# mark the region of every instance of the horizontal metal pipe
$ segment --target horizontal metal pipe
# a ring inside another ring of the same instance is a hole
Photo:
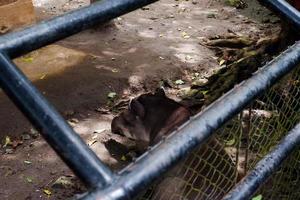
[[[278,169],[282,163],[292,152],[294,150],[300,145],[300,123],[295,128],[290,131],[287,136],[285,136],[283,140],[276,146],[272,152],[265,156],[262,160],[258,162],[254,169],[243,179],[241,181],[238,185],[223,198],[223,200],[241,200],[250,199],[254,194],[259,187]]]
[[[89,27],[106,22],[121,15],[128,13],[136,9],[157,1],[158,0],[101,0],[94,4],[66,14],[49,20],[41,22],[33,26],[18,32],[7,34],[0,37],[0,52],[4,52],[12,58],[14,58],[64,38],[79,32]]]
[[[113,178],[113,174],[98,158],[66,122],[62,117],[47,101],[25,76],[10,60],[6,55],[0,53],[0,85],[6,93],[14,102],[25,115],[35,126],[46,140],[82,181],[88,186],[94,188],[104,186],[111,182]]]
[[[283,19],[288,21],[292,23],[295,26],[291,26],[295,29],[299,31],[300,29],[300,12],[284,0],[263,0],[259,1],[261,2],[266,6],[275,12],[275,13],[280,15]]]
[[[115,200],[132,199],[138,192],[143,190],[147,186],[156,178],[169,169],[189,152],[202,143],[211,136],[216,129],[220,127],[240,111],[256,97],[290,71],[300,62],[300,43],[298,42],[264,67],[260,69],[249,79],[240,84],[216,101],[202,112],[194,117],[188,122],[160,143],[148,151],[140,158],[120,172],[120,178],[112,185],[102,190],[97,190],[82,197],[85,200],[97,199],[106,200]]]

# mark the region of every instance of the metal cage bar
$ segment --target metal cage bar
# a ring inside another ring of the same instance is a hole
[[[242,200],[251,198],[259,187],[261,185],[269,178],[271,174],[277,170],[282,163],[292,152],[292,151],[296,149],[300,143],[300,123],[295,128],[290,131],[274,149],[274,150],[267,155],[260,161],[257,164],[251,172],[232,190],[222,199],[225,200]]]
[[[39,130],[48,142],[79,177],[90,187],[104,187],[103,191],[98,188],[82,197],[82,199],[97,199],[106,200],[131,199],[141,190],[162,173],[166,171],[192,149],[203,142],[218,128],[243,108],[258,95],[284,75],[293,69],[300,60],[300,43],[295,44],[277,58],[260,70],[251,78],[233,89],[187,123],[170,136],[147,152],[134,163],[127,167],[115,176],[96,156],[38,91],[9,59],[16,57],[69,36],[98,23],[102,23],[155,1],[156,0],[102,0],[96,4],[38,24],[18,32],[5,35],[0,37],[0,74],[0,85],[9,96]],[[269,5],[287,19],[295,24],[297,28],[300,27],[300,14],[283,0],[265,0],[264,2]]]
[[[284,0],[262,0],[259,2],[261,2],[267,7],[274,11],[275,11],[275,13],[280,15],[282,18],[283,19],[288,21],[294,25],[293,28],[299,31],[300,29],[300,18],[299,11],[292,6],[287,2]]]
[[[202,112],[198,114],[163,141],[158,144],[148,151],[134,163],[130,165],[121,171],[119,179],[112,185],[102,190],[97,190],[85,196],[81,199],[88,200],[96,199],[107,200],[128,200],[133,199],[137,192],[142,190],[156,178],[167,170],[194,148],[203,143],[212,135],[212,133],[239,112],[255,98],[265,90],[294,68],[300,61],[300,42],[297,43],[284,52],[278,57],[264,67],[258,70],[251,78],[237,86],[212,104]]]
[[[9,57],[14,58],[26,53],[57,41],[59,40],[77,33],[94,25],[101,24],[119,16],[130,12],[134,10],[154,2],[158,0],[102,0],[92,5],[79,9],[61,16],[56,17],[47,21],[40,22],[40,23],[21,31],[1,36],[0,39],[0,52],[5,52]]]
[[[47,141],[58,154],[74,172],[88,187],[95,188],[100,188],[106,185],[112,181],[114,176],[110,169],[106,167],[73,130],[55,109],[31,83],[21,71],[12,63],[10,59],[29,52],[79,32],[94,25],[103,23],[121,15],[154,2],[156,0],[103,0],[88,7],[83,8],[38,24],[18,32],[8,34],[0,37],[0,85],[12,100],[31,122],[41,133]]]
[[[10,60],[6,55],[0,53],[0,85],[3,89],[25,115],[36,127],[51,146],[62,158],[75,173],[87,186],[92,187],[103,186],[112,181],[113,175],[111,171],[105,166],[89,148],[60,115],[47,101],[25,76]]]

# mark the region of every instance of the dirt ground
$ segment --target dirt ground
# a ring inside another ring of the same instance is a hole
[[[180,80],[189,85],[188,76],[193,73],[198,73],[199,78],[206,78],[220,67],[214,52],[199,43],[209,37],[231,33],[253,37],[263,37],[277,30],[279,26],[279,20],[254,1],[248,1],[248,8],[240,9],[225,5],[223,1],[203,0],[163,0],[154,4],[116,19],[111,23],[88,30],[21,58],[15,61],[48,99],[69,122],[74,128],[105,163],[114,169],[119,169],[125,165],[126,161],[122,160],[122,149],[114,147],[113,143],[107,143],[111,138],[123,144],[129,142],[110,133],[110,122],[115,114],[99,112],[99,108],[104,107],[108,102],[108,94],[116,93],[119,98],[126,100],[140,93],[155,89],[163,79],[173,81]],[[8,200],[65,199],[85,190],[80,183],[41,137],[35,133],[30,124],[1,91],[0,96],[0,138],[2,142],[0,147],[0,199]],[[46,0],[40,1],[36,0],[35,4],[38,20],[45,19],[68,11],[89,4],[87,0],[64,0],[54,1]],[[6,145],[8,138],[12,141],[13,145]]]

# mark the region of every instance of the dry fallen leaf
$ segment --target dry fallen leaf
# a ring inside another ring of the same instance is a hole
[[[97,129],[92,132],[94,133],[101,133],[106,130],[104,129]]]
[[[108,108],[104,108],[100,107],[101,108],[97,108],[94,110],[102,114],[108,114],[110,112]]]
[[[92,135],[92,139],[97,139],[98,135],[94,135],[93,137]]]
[[[22,57],[22,60],[25,62],[29,63],[33,62],[33,57]]]
[[[75,123],[79,123],[79,120],[76,118],[71,118],[67,120],[69,121],[69,122],[77,124]]]
[[[126,156],[123,155],[121,158],[122,161],[126,161],[127,160]]]
[[[6,136],[5,139],[3,146],[4,147],[9,146],[7,145],[12,145],[12,142],[9,136]]]
[[[43,80],[46,76],[46,74],[45,74],[41,76],[40,79],[41,80]]]
[[[72,180],[72,176],[62,176],[58,178],[52,185],[53,188],[72,188],[70,187],[74,186],[74,184]]]
[[[192,58],[192,56],[188,55],[186,55],[185,59],[187,60],[191,60]]]
[[[186,33],[185,31],[181,33],[182,38],[187,39],[191,38],[190,37],[187,32]]]
[[[5,151],[6,154],[10,154],[14,153],[14,150],[11,148],[6,148]]]
[[[220,59],[219,65],[221,66],[227,61],[223,59],[221,61]]]
[[[94,139],[92,140],[87,143],[89,147],[90,146],[91,146],[97,142],[97,141],[98,140]]]
[[[119,70],[115,68],[111,70],[113,73],[118,73],[119,71]]]
[[[4,177],[7,177],[13,174],[13,172],[14,171],[11,170],[7,171],[4,175]]]
[[[25,159],[24,163],[29,165],[30,164],[33,162],[26,160]]]
[[[175,83],[177,85],[183,85],[184,83],[184,81],[180,79],[178,80],[176,80]]]
[[[43,191],[46,195],[51,196],[52,192],[48,189],[43,189]]]
[[[29,177],[26,177],[26,179],[28,183],[32,183],[33,181],[33,179]]]

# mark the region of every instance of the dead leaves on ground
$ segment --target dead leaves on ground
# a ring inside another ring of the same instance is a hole
[[[30,130],[22,133],[21,136],[16,138],[12,138],[9,136],[8,135],[4,137],[3,141],[1,142],[0,147],[2,147],[4,149],[4,153],[7,154],[13,154],[17,148],[19,146],[23,145],[24,141],[29,140],[32,138],[36,138],[40,135],[39,134],[35,129],[31,128]]]
[[[104,114],[117,113],[127,108],[128,105],[130,100],[128,95],[122,95],[122,96],[115,92],[112,91],[107,94],[107,101],[106,105],[95,109],[95,111],[101,113],[99,114]]]

